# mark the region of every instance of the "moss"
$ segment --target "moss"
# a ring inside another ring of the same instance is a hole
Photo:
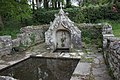
[[[113,74],[113,72],[110,67],[107,68],[108,74],[113,78],[111,79],[115,80],[115,78]]]
[[[35,42],[35,34],[33,33],[31,33],[30,38],[32,40],[32,44],[36,43]]]
[[[25,50],[28,46],[23,45],[25,44],[20,43],[19,47],[20,51],[21,51]]]
[[[83,56],[81,56],[81,62],[85,62],[92,63],[93,62],[93,58],[87,58]]]

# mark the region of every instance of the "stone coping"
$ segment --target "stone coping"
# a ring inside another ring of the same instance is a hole
[[[41,58],[54,59],[79,59],[80,61],[81,57],[67,57],[55,56],[57,57],[53,56],[49,56],[51,57],[47,56],[35,55],[31,55],[30,58]]]
[[[85,53],[81,52],[57,52],[49,53],[45,52],[41,54],[34,54],[30,56],[33,57],[37,57],[42,58],[40,57],[51,58],[63,58],[68,59],[66,58],[75,59],[81,59],[81,56]]]
[[[0,71],[3,71],[9,68],[22,62],[30,58],[30,56],[27,56],[19,60],[11,61],[7,63],[9,64],[0,64]]]
[[[114,34],[103,34],[103,37],[114,37]]]
[[[4,64],[0,64],[0,71],[6,70],[7,69],[22,62],[30,58],[41,58],[54,59],[79,59],[80,61],[81,57],[82,56],[63,56],[57,55],[53,53],[54,54],[51,53],[48,54],[48,52],[46,55],[36,54],[27,54],[24,58],[17,60],[7,62],[7,64],[3,63]],[[52,54],[52,56],[50,55]]]

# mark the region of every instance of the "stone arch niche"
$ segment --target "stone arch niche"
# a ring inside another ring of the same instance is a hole
[[[61,30],[57,30],[56,35],[56,49],[69,49],[70,48],[71,40],[70,32],[69,31],[64,29],[59,29]]]
[[[68,18],[66,14],[62,9],[62,7],[57,15],[55,15],[55,18],[53,22],[52,21],[49,28],[45,33],[45,42],[48,48],[49,49],[53,51],[55,51],[57,49],[70,49],[68,50],[77,49],[81,49],[81,32],[74,24],[74,22],[73,22]]]

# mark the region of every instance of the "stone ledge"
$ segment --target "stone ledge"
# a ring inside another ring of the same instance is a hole
[[[44,41],[44,35],[45,31],[43,29],[45,28],[42,28],[49,25],[39,25],[37,26],[29,26],[22,28],[21,29],[21,33],[17,34],[17,38],[12,40],[11,37],[12,36],[0,36],[0,56],[2,54],[3,55],[10,54],[12,50],[12,49],[16,47],[21,49],[22,46],[22,50],[28,49],[26,48],[29,47],[35,44],[37,44],[41,42],[42,41]]]

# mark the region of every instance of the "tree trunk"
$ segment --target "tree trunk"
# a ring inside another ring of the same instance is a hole
[[[47,9],[48,9],[49,6],[48,5],[49,1],[48,0],[44,0],[44,8]]]
[[[71,1],[70,0],[66,0],[66,6],[67,8],[71,7]]]
[[[58,1],[58,8],[60,8],[60,1]]]
[[[55,5],[54,7],[55,3],[54,0],[52,0],[52,8],[55,8]]]
[[[36,7],[38,10],[39,6],[39,0],[36,0]]]
[[[1,15],[0,16],[0,31],[4,26]]]
[[[32,0],[32,3],[33,13],[34,15],[35,7],[34,0]]]
[[[55,9],[57,9],[57,0],[55,0]]]
[[[36,7],[37,9],[41,7],[41,4],[42,0],[36,0]]]

